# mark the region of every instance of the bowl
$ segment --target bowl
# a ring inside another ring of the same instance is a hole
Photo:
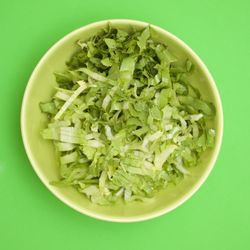
[[[38,105],[40,101],[45,101],[50,99],[54,92],[53,88],[56,84],[53,73],[65,69],[65,61],[69,58],[76,48],[75,42],[80,39],[87,39],[100,30],[108,25],[128,31],[144,29],[149,23],[132,20],[116,19],[118,20],[106,20],[93,23],[80,28],[67,35],[50,48],[37,65],[32,74],[27,85],[23,99],[21,114],[21,129],[24,145],[29,159],[36,173],[44,184],[53,194],[67,205],[83,214],[102,220],[118,222],[130,222],[146,220],[165,214],[176,208],[192,196],[206,180],[214,165],[219,152],[222,140],[223,128],[223,115],[220,97],[213,78],[204,64],[201,60],[185,43],[175,36],[161,28],[151,25],[153,38],[157,41],[162,43],[168,45],[170,51],[180,59],[189,58],[194,63],[196,70],[192,77],[193,83],[201,92],[202,97],[207,100],[212,102],[216,108],[216,115],[211,125],[216,129],[217,133],[214,148],[206,151],[202,156],[199,166],[192,169],[192,174],[175,186],[171,185],[167,189],[161,191],[149,202],[133,202],[125,204],[117,204],[109,206],[102,206],[91,203],[88,199],[71,187],[56,187],[50,184],[50,181],[59,179],[59,172],[54,148],[52,143],[41,138],[40,131],[46,126],[46,117],[41,113]]]

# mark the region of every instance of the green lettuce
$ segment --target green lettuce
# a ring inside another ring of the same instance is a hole
[[[189,82],[189,77],[195,70],[191,60],[181,61],[171,53],[166,45],[158,43],[152,39],[150,27],[130,34],[122,30],[109,27],[85,41],[77,41],[78,48],[66,64],[68,69],[64,72],[56,72],[55,76],[58,86],[52,99],[48,102],[40,102],[40,110],[48,116],[48,126],[41,131],[43,139],[52,140],[59,155],[60,174],[61,179],[52,181],[53,185],[64,186],[71,186],[87,197],[94,203],[105,205],[120,201],[146,201],[170,183],[176,184],[186,175],[190,175],[192,167],[196,166],[202,153],[209,148],[213,147],[216,135],[216,131],[207,124],[215,116],[215,109],[212,104],[202,99],[200,92]]]

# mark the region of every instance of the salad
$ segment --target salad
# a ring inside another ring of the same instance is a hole
[[[202,153],[208,148],[213,147],[216,133],[214,129],[208,126],[208,121],[214,118],[215,112],[214,106],[202,98],[200,93],[189,80],[190,75],[196,70],[190,59],[180,60],[169,51],[168,47],[152,39],[149,26],[142,30],[130,33],[116,28],[108,27],[96,34],[86,41],[78,40],[78,48],[66,63],[67,69],[63,72],[54,73],[58,85],[55,89],[55,93],[49,102],[40,102],[40,110],[48,116],[48,125],[41,133],[43,138],[53,142],[57,153],[60,175],[60,180],[54,180],[51,184],[61,186],[72,186],[87,197],[95,204],[106,205],[121,201],[129,202],[134,200],[145,201],[172,183],[176,184],[184,178],[191,174],[192,167],[196,166],[200,159]]]

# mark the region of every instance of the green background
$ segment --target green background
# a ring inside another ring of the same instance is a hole
[[[89,0],[53,1],[49,0],[37,1],[8,1],[2,0],[0,4],[0,81],[1,85],[0,98],[0,249],[6,250],[13,249],[62,249],[110,249],[148,250],[153,249],[195,249],[211,250],[250,249],[250,107],[250,34],[249,30],[250,18],[250,2],[246,0],[230,1],[194,1],[169,1],[163,0],[145,1],[128,0],[120,1],[116,0],[106,1]],[[82,215],[68,207],[54,197],[43,185],[35,174],[28,160],[23,147],[20,131],[20,111],[22,98],[29,76],[42,55],[59,39],[71,31],[91,22],[111,18],[128,18],[146,21],[164,28],[173,33],[190,45],[204,61],[214,77],[221,95],[224,111],[225,125],[223,145],[215,167],[205,184],[201,188],[189,201],[171,213],[149,221],[130,224],[121,224],[99,221]]]

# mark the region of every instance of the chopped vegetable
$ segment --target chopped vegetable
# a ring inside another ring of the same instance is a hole
[[[61,180],[51,182],[59,186],[72,186],[87,197],[95,204],[106,205],[123,200],[127,202],[136,200],[145,201],[153,196],[170,183],[177,183],[185,176],[192,174],[192,167],[196,166],[203,152],[214,145],[216,131],[208,126],[208,120],[214,118],[215,110],[212,104],[202,99],[199,91],[190,84],[189,77],[195,70],[191,60],[181,61],[171,53],[166,45],[160,44],[152,39],[149,26],[140,32],[129,33],[109,27],[95,35],[87,41],[77,41],[78,49],[66,64],[68,68],[65,72],[55,74],[58,85],[54,96],[48,103],[40,103],[40,110],[48,115],[48,126],[41,132],[44,139],[52,140],[59,155],[60,174]]]

